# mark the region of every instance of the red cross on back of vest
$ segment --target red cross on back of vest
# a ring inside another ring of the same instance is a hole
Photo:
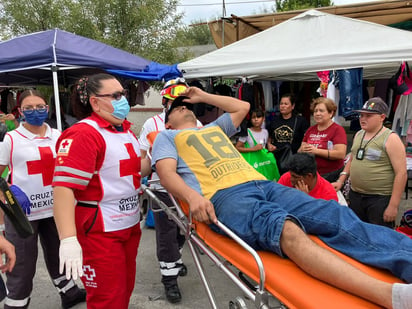
[[[132,143],[126,143],[125,146],[130,157],[130,159],[126,159],[120,160],[120,176],[122,177],[132,175],[133,177],[133,183],[136,190],[140,185],[140,178],[139,174],[140,170],[140,157],[138,157],[135,151]]]
[[[28,175],[42,174],[43,186],[47,186],[52,184],[53,175],[55,163],[54,165],[54,156],[51,147],[47,146],[45,147],[38,147],[40,155],[40,160],[28,161],[27,163]]]

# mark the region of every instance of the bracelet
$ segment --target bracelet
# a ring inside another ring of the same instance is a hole
[[[343,175],[348,175],[348,173],[346,172],[342,172],[341,171],[340,176]]]
[[[329,161],[330,159],[330,154],[329,150],[327,150],[328,156],[327,157]]]

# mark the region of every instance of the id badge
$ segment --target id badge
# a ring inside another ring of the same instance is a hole
[[[364,156],[365,149],[363,148],[359,148],[356,155],[356,159],[361,160],[363,160]]]

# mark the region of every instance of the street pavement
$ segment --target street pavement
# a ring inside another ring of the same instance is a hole
[[[142,227],[142,237],[137,258],[137,271],[135,288],[130,301],[129,309],[166,309],[170,308],[193,309],[211,308],[204,289],[187,246],[184,247],[183,254],[184,263],[188,266],[188,275],[184,277],[179,277],[179,284],[182,294],[182,302],[178,304],[171,304],[166,301],[163,286],[160,281],[160,275],[156,257],[155,242],[155,230]],[[30,308],[39,309],[56,309],[61,308],[59,295],[52,284],[48,276],[43,259],[40,244],[39,247],[39,255]],[[217,299],[218,308],[228,308],[229,301],[233,300],[238,296],[242,296],[240,291],[204,254],[201,258],[205,269],[206,274],[209,279]],[[399,214],[412,207],[412,192],[410,191],[408,200],[402,199]],[[74,306],[73,309],[86,309],[86,303]],[[249,308],[254,308],[251,301],[245,300]],[[0,302],[0,307],[3,307],[3,302]],[[78,285],[82,285],[81,281],[78,281]]]
[[[142,237],[137,258],[137,271],[135,288],[130,301],[129,309],[164,309],[171,308],[194,309],[211,308],[204,289],[199,277],[187,246],[185,245],[183,252],[183,259],[188,268],[188,275],[184,277],[179,277],[179,284],[182,295],[182,301],[178,304],[171,304],[166,301],[163,286],[160,281],[160,274],[156,256],[155,244],[155,230],[142,227]],[[36,309],[56,309],[61,308],[60,298],[50,279],[46,270],[40,244],[39,246],[39,256],[30,307]],[[221,272],[217,268],[206,256],[201,256],[207,275],[211,282],[218,302],[218,308],[228,308],[228,304],[230,300],[234,300],[237,296],[241,296],[240,290]],[[86,304],[82,303],[71,308],[75,309],[86,309]],[[0,302],[1,309],[4,302]],[[82,285],[79,279],[77,284]]]

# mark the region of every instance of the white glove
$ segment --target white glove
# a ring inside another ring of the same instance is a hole
[[[65,266],[66,270],[66,277],[68,281],[72,276],[74,280],[83,275],[82,262],[83,264],[82,257],[82,249],[78,241],[76,235],[71,237],[65,238],[60,241],[59,257],[60,259],[60,274],[62,274]]]

